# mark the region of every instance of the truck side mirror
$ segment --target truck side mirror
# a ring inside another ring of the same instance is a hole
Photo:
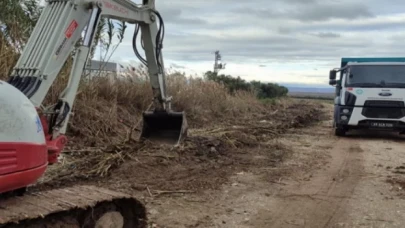
[[[331,80],[335,80],[336,78],[336,71],[332,70],[331,70],[329,74],[329,79]]]
[[[333,86],[337,84],[337,80],[335,79],[330,79],[329,81],[329,85]]]

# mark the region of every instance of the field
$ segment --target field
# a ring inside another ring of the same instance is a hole
[[[288,95],[289,97],[296,98],[301,98],[314,99],[329,100],[333,100],[334,96],[334,94],[332,93],[319,93],[313,92],[315,93],[305,92],[289,92]]]
[[[49,167],[45,175],[33,186],[29,188],[30,194],[39,194],[48,191],[84,185],[98,186],[132,195],[146,206],[150,223],[160,225],[170,222],[159,216],[154,216],[150,209],[150,205],[161,200],[168,202],[181,196],[194,197],[205,196],[219,190],[225,185],[230,184],[233,174],[243,172],[257,172],[269,181],[276,181],[285,174],[293,171],[276,168],[291,156],[291,152],[287,146],[279,143],[277,139],[290,130],[305,127],[325,118],[319,110],[323,106],[315,101],[298,101],[287,98],[275,99],[270,102],[261,102],[253,92],[240,91],[231,95],[226,87],[215,82],[189,78],[176,73],[167,75],[168,92],[174,97],[173,108],[177,111],[185,111],[190,128],[188,137],[182,145],[175,147],[139,141],[141,113],[150,106],[151,91],[147,76],[141,70],[127,79],[114,81],[101,77],[82,81],[73,110],[74,114],[68,126],[68,144],[60,158],[60,163]],[[46,107],[56,101],[67,82],[69,65],[69,61],[52,87],[45,103]],[[33,218],[39,216],[34,209],[29,211],[34,215],[24,217]],[[3,213],[13,213],[7,210]]]
[[[62,197],[75,197],[67,194],[58,195],[64,191],[74,192],[83,189],[90,189],[93,195],[102,188],[124,193],[134,197],[140,205],[138,213],[146,215],[146,227],[188,228],[200,227],[371,227],[392,224],[387,227],[403,227],[404,217],[396,212],[405,209],[403,204],[395,204],[392,200],[402,201],[404,184],[402,155],[403,137],[389,134],[355,133],[350,138],[340,139],[334,136],[331,127],[332,106],[328,100],[300,98],[281,98],[266,102],[259,101],[253,93],[242,92],[230,95],[225,87],[214,82],[192,79],[188,84],[184,77],[178,74],[168,75],[169,90],[175,97],[175,110],[186,110],[190,126],[189,136],[181,146],[174,147],[138,141],[140,114],[150,103],[149,83],[137,80],[117,81],[113,83],[103,78],[96,78],[81,85],[68,133],[69,142],[62,154],[60,163],[50,167],[38,183],[29,188],[29,196],[45,196],[51,192],[63,199],[58,204],[66,204]],[[56,219],[74,227],[80,227],[75,220],[76,211],[52,214],[51,207],[41,207],[46,201],[39,201],[37,210],[19,208],[19,214],[25,221],[48,214],[47,218],[39,220],[39,224],[48,223],[49,227],[61,227],[60,222],[52,223]],[[52,100],[63,85],[63,80],[55,84],[48,102]],[[14,212],[3,206],[0,210],[2,215]],[[84,192],[77,192],[84,199],[88,197]],[[14,204],[12,200],[1,203],[5,205]],[[120,217],[111,217],[110,224]],[[97,188],[82,188],[89,185]],[[21,227],[31,227],[21,223]],[[145,75],[133,75],[141,78]]]
[[[173,96],[173,110],[185,111],[189,126],[189,133],[184,142],[176,146],[155,143],[139,140],[142,123],[142,112],[152,107],[152,91],[145,68],[141,68],[126,78],[112,80],[106,77],[82,78],[67,131],[68,141],[57,163],[49,166],[45,174],[23,194],[19,191],[0,195],[0,227],[15,228],[82,228],[132,227],[153,228],[201,228],[222,227],[226,228],[299,227],[324,228],[405,227],[405,173],[404,136],[388,132],[355,131],[344,137],[336,137],[332,130],[333,94],[309,93],[291,93],[285,97],[261,99],[255,92],[235,90],[231,94],[228,87],[211,80],[189,77],[177,72],[166,73],[168,94]],[[0,79],[7,80],[20,54],[18,48],[24,43],[37,15],[36,1],[9,1],[0,10],[0,19],[4,24],[0,33]],[[72,63],[70,58],[64,66],[49,91],[43,104],[44,108],[55,104],[67,84]],[[9,150],[0,151],[0,170],[18,159]],[[31,6],[23,9],[20,5],[31,2]],[[0,181],[7,175],[1,174]],[[18,183],[18,177],[11,180]],[[0,122],[8,122],[3,117]]]
[[[139,140],[141,113],[150,106],[151,90],[145,74],[141,71],[124,80],[111,81],[103,77],[81,82],[68,131],[69,142],[62,154],[59,163],[49,167],[45,175],[34,185],[29,188],[22,204],[15,204],[15,200],[0,201],[0,220],[21,219],[20,227],[29,227],[26,223],[51,227],[60,227],[61,221],[70,227],[80,227],[76,216],[80,210],[53,213],[54,201],[58,205],[82,206],[90,191],[101,200],[108,195],[102,188],[135,197],[133,202],[147,227],[185,228],[202,227],[370,227],[392,224],[387,227],[403,227],[404,216],[396,212],[405,209],[403,205],[392,202],[404,200],[402,189],[404,185],[402,154],[403,136],[370,134],[354,134],[351,138],[341,139],[334,137],[331,127],[331,113],[333,109],[330,98],[312,94],[295,94],[291,97],[279,98],[263,102],[250,92],[237,92],[231,95],[224,86],[211,81],[189,78],[177,73],[168,74],[168,90],[174,97],[174,109],[178,111],[185,110],[190,127],[189,135],[180,146],[174,147]],[[49,105],[56,101],[67,80],[68,63],[51,90],[45,102]],[[119,220],[119,216],[110,218],[108,224]],[[24,203],[30,203],[30,207],[21,208]],[[383,217],[375,216],[383,213]]]

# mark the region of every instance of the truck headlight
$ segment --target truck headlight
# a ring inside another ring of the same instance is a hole
[[[344,109],[341,111],[345,114],[348,114],[350,111],[348,109]]]
[[[341,115],[341,120],[342,120],[346,121],[348,118],[348,117],[343,115],[342,117]]]

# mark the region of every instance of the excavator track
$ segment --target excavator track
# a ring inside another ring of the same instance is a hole
[[[143,204],[135,198],[125,194],[93,186],[75,186],[71,187],[51,190],[37,193],[27,193],[20,197],[13,197],[6,199],[0,200],[0,228],[51,228],[56,227],[60,228],[64,227],[75,228],[95,228],[113,227],[122,228],[143,228],[147,226],[147,222],[146,210]]]

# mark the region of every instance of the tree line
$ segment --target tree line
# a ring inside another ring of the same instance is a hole
[[[239,77],[233,77],[229,75],[219,74],[209,71],[204,74],[204,79],[214,81],[223,84],[228,89],[231,94],[238,90],[247,91],[252,91],[256,92],[258,99],[274,98],[283,97],[289,93],[287,88],[276,83],[263,83],[259,81],[253,81],[255,80],[249,82]]]

